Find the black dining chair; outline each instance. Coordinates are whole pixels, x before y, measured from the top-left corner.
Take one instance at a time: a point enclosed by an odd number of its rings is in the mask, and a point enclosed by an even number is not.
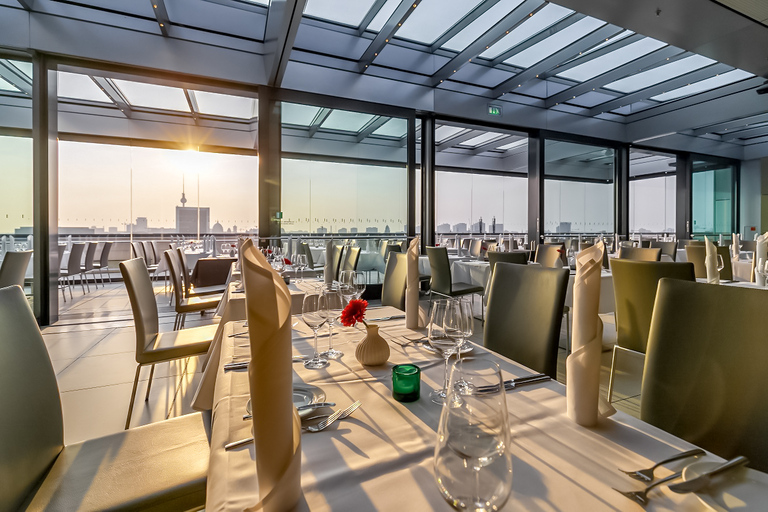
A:
[[[85,287],[81,269],[81,263],[83,252],[85,248],[85,243],[73,243],[70,251],[68,263],[66,268],[60,270],[60,280],[64,280],[65,285],[69,288],[71,300],[73,298],[72,293],[72,286],[75,276],[80,276],[81,280],[80,282],[84,296],[85,294]]]
[[[97,261],[94,262],[94,270],[98,270],[101,278],[102,283],[104,286],[104,275],[103,273],[105,270],[110,283],[112,282],[109,264],[109,255],[113,246],[113,242],[102,242],[102,250]]]
[[[90,293],[90,289],[88,281],[88,274],[93,273],[96,250],[98,245],[97,242],[87,242],[87,249],[86,247],[84,258],[80,267],[82,279],[85,279],[86,287]],[[96,289],[98,288],[96,279],[94,275],[94,285]]]

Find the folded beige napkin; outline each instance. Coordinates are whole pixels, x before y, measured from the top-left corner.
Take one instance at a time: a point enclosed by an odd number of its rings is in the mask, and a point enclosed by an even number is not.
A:
[[[768,232],[756,237],[756,247],[753,256],[751,272],[751,281],[756,283],[759,287],[765,286],[765,276],[756,274],[755,271],[757,263],[763,260],[763,265],[768,255]]]
[[[333,271],[333,252],[334,248],[333,240],[330,240],[326,245],[325,255],[324,270],[324,283],[329,284],[334,280]]]
[[[603,255],[605,248],[601,241],[597,244],[580,252],[576,258],[577,269],[573,287],[573,310],[572,353],[566,358],[566,379],[567,415],[578,424],[584,426],[592,426],[596,424],[599,417],[608,417],[616,411],[612,406],[600,397],[599,390],[602,344],[602,323],[598,317]]]
[[[738,260],[740,256],[740,235],[735,233],[732,234],[732,239],[731,252],[733,260]]]
[[[425,315],[421,312],[419,304],[419,268],[418,264],[419,258],[419,237],[417,236],[411,241],[407,251],[407,274],[406,285],[405,308],[405,319],[406,327],[410,329],[414,329],[426,326]]]
[[[293,404],[292,385],[291,300],[289,291],[282,278],[274,271],[261,253],[249,239],[243,246],[243,280],[245,285],[248,326],[251,350],[251,359],[248,372],[251,401],[252,406],[259,502],[249,510],[275,511],[292,509],[301,497],[301,428],[299,416]]]
[[[705,248],[706,250],[705,263],[707,278],[707,282],[710,284],[720,284],[720,279],[719,272],[717,268],[718,261],[717,254],[717,250],[713,243],[705,236]]]

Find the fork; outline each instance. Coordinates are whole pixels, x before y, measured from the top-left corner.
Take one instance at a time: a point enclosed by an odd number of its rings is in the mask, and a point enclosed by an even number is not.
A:
[[[648,498],[647,494],[654,488],[662,484],[681,477],[683,472],[678,472],[650,484],[644,489],[640,491],[624,491],[614,488],[613,489],[628,498],[644,506],[648,503]]]
[[[319,432],[325,429],[333,423],[338,419],[344,419],[350,415],[361,406],[361,402],[358,400],[351,405],[347,408],[343,410],[337,411],[331,415],[327,418],[316,425],[306,427],[306,430],[310,432]]]
[[[655,469],[667,463],[686,458],[695,456],[704,455],[705,451],[699,448],[697,448],[676,454],[653,465],[652,467],[645,469],[633,471],[619,470],[634,479],[641,481],[649,482],[653,480],[654,476],[653,474]]]

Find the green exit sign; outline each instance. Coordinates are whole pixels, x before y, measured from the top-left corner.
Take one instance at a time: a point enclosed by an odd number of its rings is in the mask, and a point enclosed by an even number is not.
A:
[[[276,211],[275,218],[278,219],[282,219],[283,217],[283,212],[279,211],[277,213]]]
[[[501,116],[502,114],[502,108],[501,106],[493,105],[488,105],[487,110],[488,115],[497,116]]]

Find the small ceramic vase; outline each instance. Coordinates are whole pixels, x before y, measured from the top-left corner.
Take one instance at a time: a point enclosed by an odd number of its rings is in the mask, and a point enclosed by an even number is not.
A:
[[[364,339],[357,346],[355,352],[355,356],[360,363],[365,366],[378,366],[386,363],[390,354],[390,349],[388,343],[378,333],[379,326],[374,324],[366,326],[367,333]]]

